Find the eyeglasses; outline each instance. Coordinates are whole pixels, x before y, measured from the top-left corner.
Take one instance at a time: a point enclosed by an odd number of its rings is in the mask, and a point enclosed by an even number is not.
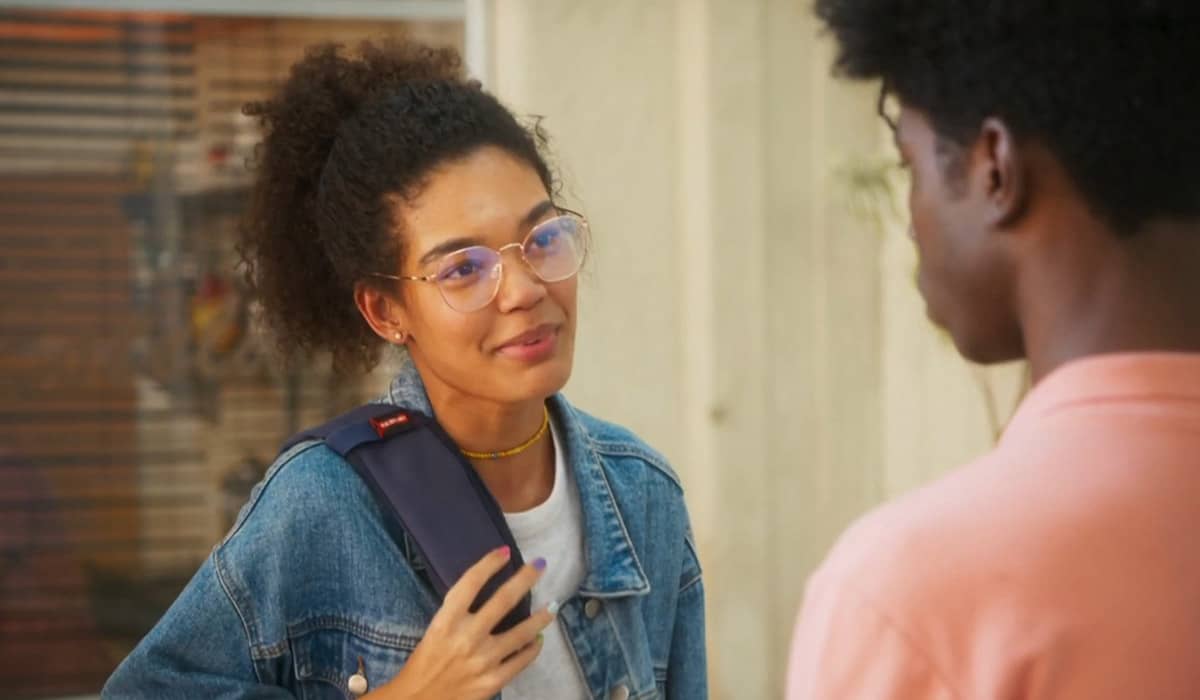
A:
[[[420,276],[401,276],[377,273],[372,276],[401,281],[434,282],[446,304],[455,310],[466,314],[488,306],[498,293],[503,274],[502,253],[511,248],[518,248],[525,264],[542,282],[551,283],[567,280],[578,273],[585,258],[589,226],[584,216],[561,208],[560,214],[535,226],[521,243],[511,243],[496,249],[480,246],[472,246],[449,253],[440,259],[433,274]]]

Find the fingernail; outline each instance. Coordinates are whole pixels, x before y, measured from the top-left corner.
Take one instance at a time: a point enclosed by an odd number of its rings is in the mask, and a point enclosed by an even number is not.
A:
[[[537,638],[537,643],[541,645],[544,641],[544,637],[543,633],[538,633]]]
[[[547,605],[546,609],[552,616],[556,616],[561,608],[561,604],[557,601],[552,601]]]
[[[510,557],[511,553],[511,548],[508,546],[503,546],[495,550],[497,554],[501,556],[506,559]]]
[[[531,564],[535,569],[539,571],[543,571],[546,567],[547,563],[545,559],[541,557],[537,557]]]

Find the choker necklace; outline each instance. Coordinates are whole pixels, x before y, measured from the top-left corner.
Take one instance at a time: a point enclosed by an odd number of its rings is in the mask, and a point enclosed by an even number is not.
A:
[[[541,439],[545,434],[549,427],[549,416],[548,409],[544,407],[544,414],[541,426],[533,436],[524,442],[517,446],[507,450],[495,452],[477,452],[461,449],[462,454],[471,459],[484,460],[494,460],[513,456],[521,453],[527,450]]]

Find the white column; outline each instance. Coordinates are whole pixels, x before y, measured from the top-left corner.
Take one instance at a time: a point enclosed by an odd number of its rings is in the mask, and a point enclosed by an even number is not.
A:
[[[848,210],[846,184],[836,173],[848,163],[877,153],[879,134],[870,88],[834,81],[830,74],[832,47],[821,35],[808,3],[771,1],[766,37],[767,109],[768,347],[769,464],[770,553],[772,662],[770,698],[780,696],[793,621],[806,578],[847,523],[882,497],[884,460],[881,450],[881,366],[880,234],[854,220]]]
[[[770,695],[772,662],[779,652],[772,640],[770,560],[771,552],[768,440],[771,430],[767,409],[768,229],[766,223],[765,63],[766,3],[741,0],[679,0],[677,25],[678,157],[680,168],[676,246],[683,262],[680,281],[685,292],[677,315],[684,343],[680,374],[685,440],[682,457],[699,544],[707,565],[712,693],[715,698],[764,698]]]
[[[564,3],[551,0],[506,0],[493,6],[493,85],[500,96],[520,111],[546,115],[571,198],[577,198],[596,228],[596,250],[582,293],[577,369],[568,392],[581,406],[629,426],[669,456],[683,478],[705,567],[709,604],[710,655],[715,698],[768,698],[773,649],[768,552],[769,536],[766,386],[765,166],[763,58],[764,4],[734,0],[615,0],[603,3]]]

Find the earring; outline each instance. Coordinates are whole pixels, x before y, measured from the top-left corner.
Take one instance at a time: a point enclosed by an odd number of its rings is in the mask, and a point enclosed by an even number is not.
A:
[[[395,340],[400,343],[403,343],[406,337],[405,332],[398,331],[394,333]]]

